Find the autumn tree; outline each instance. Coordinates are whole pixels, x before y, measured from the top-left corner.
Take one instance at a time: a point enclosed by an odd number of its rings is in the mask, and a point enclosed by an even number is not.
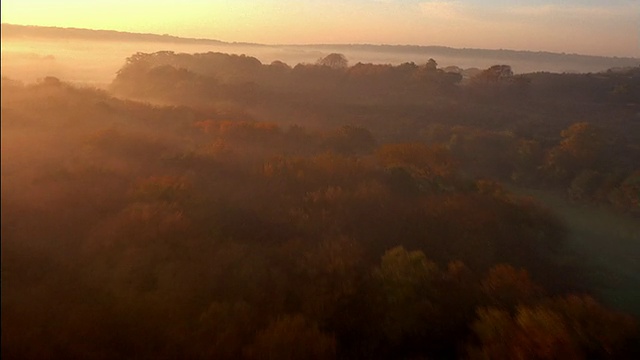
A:
[[[551,149],[547,154],[543,168],[547,174],[553,178],[560,180],[567,180],[573,178],[580,170],[587,169],[597,169],[602,166],[604,152],[607,142],[602,129],[592,124],[585,122],[580,122],[573,124],[561,132],[562,140],[559,145]]]
[[[354,240],[344,237],[334,239],[324,240],[318,244],[311,250],[307,252],[300,263],[301,267],[300,271],[306,275],[305,284],[301,284],[299,290],[303,295],[303,308],[310,318],[336,323],[341,322],[335,316],[342,301],[354,295],[357,291],[360,279],[363,275],[362,262],[362,246]]]
[[[533,283],[530,278],[528,272],[524,269],[518,269],[506,264],[500,264],[491,268],[488,274],[482,282],[482,289],[484,293],[490,300],[492,304],[508,309],[514,307],[519,303],[528,303],[538,298],[542,293],[542,288]]]
[[[557,359],[562,358],[580,359],[585,357],[571,336],[570,330],[561,315],[547,308],[541,307],[519,307],[514,317],[507,311],[495,308],[482,308],[478,310],[478,320],[472,324],[472,328],[481,343],[481,348],[469,347],[469,357],[473,359]]]
[[[325,138],[324,144],[329,150],[344,154],[366,154],[372,152],[376,146],[376,141],[370,131],[365,128],[357,126],[345,125],[335,131],[328,133]]]
[[[478,318],[471,326],[479,344],[469,346],[468,354],[471,359],[560,359],[590,359],[594,358],[615,359],[622,354],[631,354],[630,349],[638,338],[637,324],[629,317],[607,309],[590,297],[573,295],[551,300],[535,305],[520,305],[513,314],[506,310],[494,307],[480,308],[477,314]]]
[[[258,333],[254,343],[245,349],[245,356],[250,359],[262,360],[293,359],[302,359],[319,360],[334,359],[336,356],[336,341],[333,335],[327,334],[322,332],[315,323],[309,321],[300,315],[285,315],[271,322],[268,327]]]
[[[429,179],[440,177],[444,178],[449,177],[456,171],[456,162],[449,152],[447,148],[437,145],[430,146],[425,144],[417,143],[409,143],[407,144],[386,144],[379,148],[376,155],[382,165],[386,167],[402,167],[407,168],[413,175]]]
[[[242,349],[251,339],[252,335],[256,330],[256,324],[250,305],[245,302],[228,303],[224,302],[214,302],[200,315],[197,325],[197,329],[194,335],[195,351],[199,352],[199,355],[205,358],[226,359],[236,359],[242,356]]]

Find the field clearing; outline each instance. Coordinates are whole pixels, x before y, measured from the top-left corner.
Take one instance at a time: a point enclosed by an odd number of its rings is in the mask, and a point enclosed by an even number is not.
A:
[[[566,247],[567,252],[587,261],[586,267],[589,271],[585,275],[594,285],[602,299],[612,306],[624,311],[640,315],[640,220],[627,214],[615,212],[609,208],[583,205],[572,203],[559,194],[544,190],[526,189],[511,189],[516,192],[534,197],[553,211],[566,224],[568,231],[568,237]]]

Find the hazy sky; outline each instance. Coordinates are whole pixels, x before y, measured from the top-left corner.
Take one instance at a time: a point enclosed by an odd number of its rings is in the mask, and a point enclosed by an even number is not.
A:
[[[350,43],[440,45],[458,47],[520,49],[621,56],[640,56],[640,0],[542,0],[538,1],[502,0],[280,0],[81,0],[1,0],[2,23],[120,30],[217,39],[225,41],[252,42],[275,44],[328,43]]]

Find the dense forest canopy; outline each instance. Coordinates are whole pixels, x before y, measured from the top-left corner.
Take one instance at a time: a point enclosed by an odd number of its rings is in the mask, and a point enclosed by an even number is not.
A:
[[[640,306],[637,252],[640,235],[640,67],[581,74],[532,73],[515,75],[510,65],[499,64],[481,70],[439,66],[436,59],[392,65],[354,63],[341,53],[326,54],[313,64],[263,63],[254,57],[211,52],[194,54],[165,52],[131,54],[106,90],[75,86],[52,76],[30,84],[2,78],[2,356],[8,358],[362,359],[449,358],[494,359],[634,359],[640,357],[638,319]],[[577,238],[591,239],[562,217],[537,191],[582,209],[594,209],[631,222],[616,238],[596,240],[605,246],[630,249],[613,270],[598,267],[574,247]],[[619,290],[614,298],[603,287],[602,273],[617,277],[605,285]]]

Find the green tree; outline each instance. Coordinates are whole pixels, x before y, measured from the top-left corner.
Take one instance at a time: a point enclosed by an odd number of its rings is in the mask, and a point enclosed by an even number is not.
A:
[[[382,319],[383,333],[391,344],[399,345],[403,343],[410,343],[425,336],[429,328],[429,319],[433,318],[434,310],[432,281],[436,280],[439,273],[437,265],[428,259],[422,251],[408,251],[401,247],[397,247],[387,251],[381,259],[380,267],[374,270],[374,276],[382,291],[382,311],[380,315]]]

